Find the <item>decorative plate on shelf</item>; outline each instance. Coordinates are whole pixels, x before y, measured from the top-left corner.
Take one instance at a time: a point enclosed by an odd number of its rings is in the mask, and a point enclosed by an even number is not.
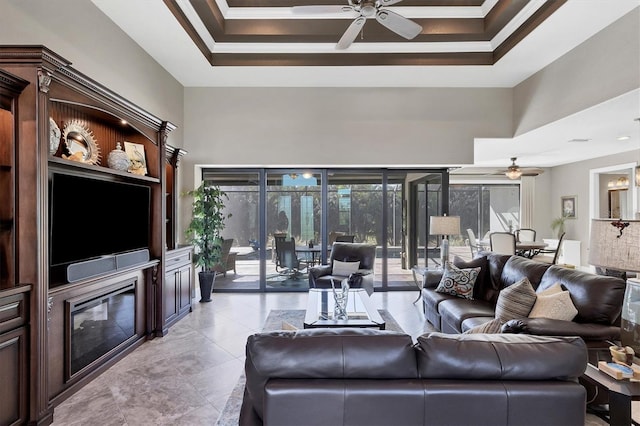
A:
[[[64,126],[63,135],[64,139],[69,155],[63,155],[63,158],[89,164],[99,164],[100,160],[100,150],[93,134],[80,120],[71,120]]]
[[[52,117],[50,117],[50,139],[49,143],[50,143],[49,151],[51,155],[54,155],[57,151],[60,143],[61,133],[60,129]]]

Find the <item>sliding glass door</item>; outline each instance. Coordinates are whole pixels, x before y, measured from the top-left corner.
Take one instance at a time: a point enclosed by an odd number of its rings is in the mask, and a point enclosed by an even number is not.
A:
[[[225,238],[234,240],[231,252],[235,259],[236,269],[216,278],[215,291],[308,291],[308,267],[326,263],[330,255],[332,244],[337,240],[345,240],[376,245],[376,254],[374,286],[379,290],[415,289],[411,267],[434,259],[429,249],[437,247],[437,239],[428,234],[428,216],[440,214],[447,200],[442,191],[448,182],[445,170],[423,171],[417,170],[349,169],[208,169],[203,172],[203,180],[219,186],[227,193],[226,212],[231,214],[223,234]]]

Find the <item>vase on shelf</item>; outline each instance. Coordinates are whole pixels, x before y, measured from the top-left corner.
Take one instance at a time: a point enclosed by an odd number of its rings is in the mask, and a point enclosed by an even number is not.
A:
[[[107,163],[110,168],[117,170],[123,171],[127,171],[130,165],[130,162],[128,156],[124,150],[123,152],[120,142],[117,141],[116,148],[109,153],[107,159]]]

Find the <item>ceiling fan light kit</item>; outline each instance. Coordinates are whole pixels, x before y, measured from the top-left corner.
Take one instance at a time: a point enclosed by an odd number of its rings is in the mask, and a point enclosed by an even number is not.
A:
[[[519,166],[516,165],[515,162],[517,158],[516,157],[512,157],[511,159],[512,163],[507,169],[505,173],[505,174],[508,178],[513,180],[518,179],[522,176],[522,171]]]
[[[355,40],[358,35],[362,30],[367,18],[375,18],[380,24],[404,38],[410,40],[414,38],[422,32],[422,27],[416,23],[392,11],[383,9],[386,6],[392,5],[400,2],[402,0],[348,0],[350,6],[335,6],[331,5],[323,6],[297,6],[293,7],[293,13],[323,14],[341,12],[358,14],[354,21],[352,22],[344,33],[337,44],[335,49],[342,50],[347,49]]]

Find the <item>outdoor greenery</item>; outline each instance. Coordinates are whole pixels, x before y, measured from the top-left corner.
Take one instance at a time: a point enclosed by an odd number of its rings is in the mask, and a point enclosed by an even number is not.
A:
[[[194,264],[202,267],[204,272],[212,271],[213,267],[221,261],[222,238],[221,233],[225,226],[225,220],[231,217],[230,213],[224,213],[225,201],[229,196],[217,186],[209,186],[204,182],[197,188],[184,194],[193,197],[192,210],[192,219],[185,232],[187,241],[195,246]]]

